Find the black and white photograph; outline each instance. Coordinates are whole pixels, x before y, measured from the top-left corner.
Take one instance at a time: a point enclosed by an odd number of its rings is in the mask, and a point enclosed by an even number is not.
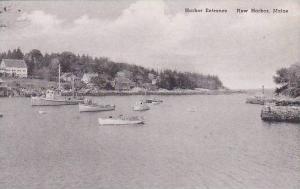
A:
[[[0,5],[0,189],[300,189],[300,0],[214,0],[31,0],[1,0]]]

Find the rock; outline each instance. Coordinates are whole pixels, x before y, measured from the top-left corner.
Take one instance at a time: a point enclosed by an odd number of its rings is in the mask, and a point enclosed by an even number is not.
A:
[[[276,121],[280,122],[282,121],[291,122],[295,122],[300,123],[300,107],[298,106],[272,106],[266,105],[268,106],[264,106],[261,111],[261,119],[265,121]]]

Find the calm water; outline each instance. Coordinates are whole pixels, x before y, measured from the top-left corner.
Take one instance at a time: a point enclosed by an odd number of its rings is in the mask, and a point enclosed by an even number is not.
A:
[[[245,104],[245,95],[221,95],[217,96],[163,96],[164,103],[152,107],[150,111],[138,113],[131,111],[131,106],[142,97],[137,96],[115,97],[100,97],[96,100],[117,104],[116,112],[88,113],[78,113],[78,106],[46,107],[30,107],[30,98],[0,98],[0,111],[5,115],[0,120],[0,188],[32,189],[89,188],[129,188],[133,189],[148,188],[238,188],[300,188],[300,125],[284,123],[270,124],[262,122],[260,118],[260,106]],[[147,125],[141,126],[98,126],[97,118],[102,116],[117,115],[122,113],[128,115],[139,115],[144,117]],[[47,111],[47,114],[38,114],[39,110]],[[189,112],[192,108],[197,112]]]

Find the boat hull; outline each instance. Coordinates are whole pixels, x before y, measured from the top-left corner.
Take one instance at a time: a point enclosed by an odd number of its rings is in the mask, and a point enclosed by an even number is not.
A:
[[[61,99],[48,99],[41,97],[31,97],[31,105],[34,106],[53,106],[70,105],[76,105],[80,103],[82,101],[80,100],[76,100],[71,98]]]
[[[133,107],[133,110],[136,111],[145,111],[150,109],[150,108],[146,103],[142,102],[140,102],[136,103]]]
[[[92,112],[107,111],[111,111],[115,110],[115,106],[113,105],[91,105],[79,104],[79,111],[82,112]]]
[[[134,106],[133,109],[135,111],[146,111],[150,109],[148,106]]]
[[[98,120],[99,124],[104,126],[105,125],[133,125],[142,124],[145,123],[141,120],[130,120],[114,119],[107,119],[99,118]]]

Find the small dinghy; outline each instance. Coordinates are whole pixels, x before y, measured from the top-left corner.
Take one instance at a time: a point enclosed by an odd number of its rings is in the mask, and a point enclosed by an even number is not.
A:
[[[0,111],[0,117],[3,117],[3,115]]]
[[[79,111],[82,112],[91,112],[106,111],[110,111],[115,110],[115,105],[111,105],[99,104],[95,103],[90,100],[85,100],[83,104],[79,104]]]
[[[98,120],[99,124],[103,126],[104,125],[131,125],[144,124],[144,121],[141,119],[137,117],[125,118],[124,117],[116,118],[108,117],[110,118],[98,118]]]
[[[46,114],[48,112],[40,110],[37,112],[40,114]]]
[[[136,111],[145,111],[150,109],[150,108],[144,101],[140,101],[138,102],[133,106],[133,110]]]

